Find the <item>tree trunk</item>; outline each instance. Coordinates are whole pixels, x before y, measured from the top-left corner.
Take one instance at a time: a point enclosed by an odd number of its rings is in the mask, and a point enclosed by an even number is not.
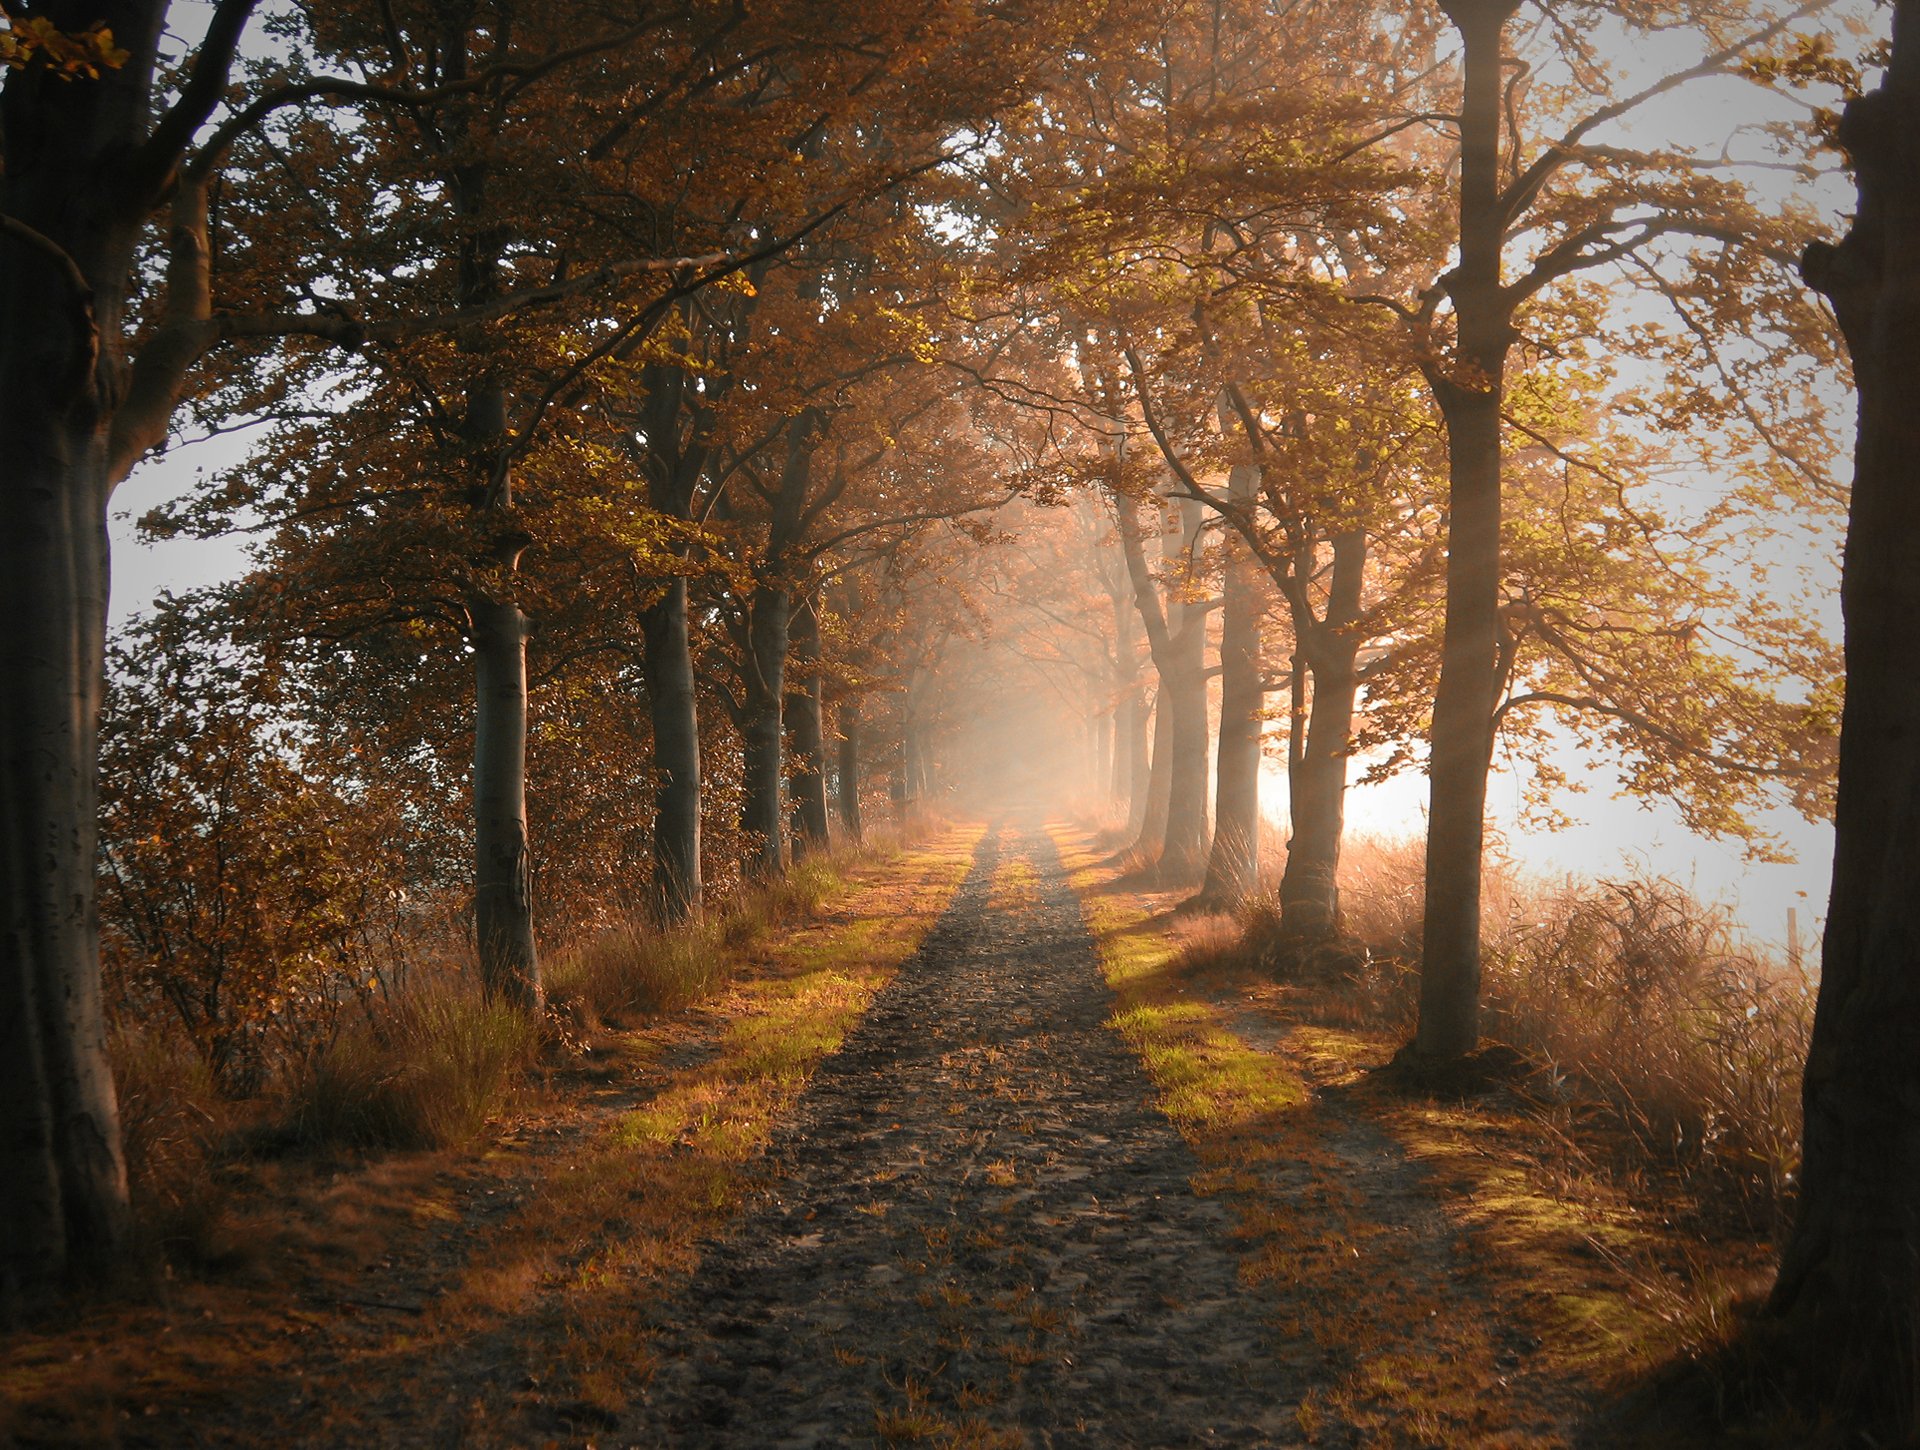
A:
[[[1305,730],[1290,759],[1291,834],[1280,893],[1283,934],[1299,941],[1322,941],[1340,934],[1338,879],[1344,828],[1344,795],[1352,749],[1352,724],[1358,690],[1357,659],[1359,640],[1351,627],[1359,611],[1368,548],[1364,533],[1355,529],[1334,538],[1331,578],[1325,619],[1296,628],[1303,641],[1297,660],[1312,683],[1311,707],[1299,719]]]
[[[101,1266],[117,1251],[126,1230],[127,1192],[101,1002],[94,889],[97,773],[95,744],[103,665],[107,572],[104,461],[99,443],[82,418],[51,416],[44,396],[36,400],[30,357],[61,336],[22,325],[36,310],[21,295],[19,271],[8,269],[5,303],[5,406],[0,409],[0,445],[9,476],[0,496],[0,595],[13,622],[0,646],[7,704],[0,712],[0,821],[5,834],[7,925],[0,989],[0,1239],[0,1304],[13,1289]]]
[[[1502,30],[1517,7],[1516,0],[1442,0],[1462,36],[1464,51],[1460,217],[1461,260],[1448,283],[1458,323],[1457,354],[1427,365],[1449,437],[1450,497],[1445,618],[1441,668],[1430,734],[1430,787],[1420,1005],[1416,1050],[1425,1057],[1464,1056],[1478,1044],[1480,975],[1480,903],[1487,777],[1491,762],[1499,640],[1502,374],[1511,339],[1509,304],[1499,293],[1504,226],[1498,210]]]
[[[1174,601],[1164,604],[1147,566],[1133,499],[1115,495],[1116,516],[1134,598],[1159,680],[1148,808],[1133,852],[1154,864],[1165,879],[1179,881],[1197,876],[1205,860],[1206,780],[1208,730],[1204,665],[1205,611]],[[1189,543],[1200,525],[1199,504],[1181,504],[1181,543]],[[1176,560],[1185,552],[1180,544],[1166,552]]]
[[[1771,1303],[1807,1383],[1831,1394],[1844,1416],[1878,1424],[1886,1443],[1908,1442],[1920,1425],[1920,1075],[1920,789],[1920,482],[1920,194],[1920,0],[1897,0],[1893,57],[1883,88],[1848,104],[1839,133],[1859,180],[1858,218],[1840,246],[1810,245],[1803,264],[1808,282],[1832,300],[1853,360],[1860,397],[1858,445],[1842,586],[1847,689],[1841,733],[1834,875],[1812,1040],[1804,1078],[1804,1163],[1796,1218]]]
[[[796,856],[827,848],[829,835],[823,714],[819,671],[820,641],[816,604],[804,599],[792,615],[790,633],[796,688],[789,691],[786,701],[793,751],[792,801],[794,852]]]
[[[475,820],[475,927],[482,984],[488,997],[532,1010],[541,1003],[541,984],[532,923],[532,878],[525,789],[525,753],[527,728],[526,617],[513,601],[471,600],[476,696],[473,796]]]
[[[641,612],[644,666],[652,731],[656,797],[653,836],[653,899],[656,915],[663,925],[681,922],[698,913],[702,902],[701,823],[702,786],[696,691],[689,633],[687,580],[674,579],[661,599]]]
[[[1140,629],[1130,578],[1123,561],[1120,571],[1104,571],[1114,620],[1113,690],[1115,701],[1115,742],[1112,762],[1114,803],[1125,810],[1128,834],[1137,840],[1146,820],[1149,772],[1147,707],[1138,656]]]
[[[855,699],[842,700],[838,710],[839,740],[837,774],[838,779],[837,810],[845,836],[856,842],[864,838],[860,797],[862,768],[862,724],[859,705]]]
[[[1162,683],[1162,697],[1168,711],[1170,725],[1167,817],[1159,863],[1160,876],[1168,883],[1190,882],[1201,876],[1207,856],[1208,812],[1207,790],[1210,737],[1205,658],[1207,612],[1193,605],[1181,605],[1179,623],[1172,633],[1173,670]]]
[[[1262,575],[1242,539],[1232,531],[1227,535],[1220,651],[1222,692],[1216,776],[1215,829],[1201,899],[1223,907],[1236,904],[1257,889],[1259,825],[1259,779],[1262,756],[1264,692],[1261,676]],[[1228,495],[1237,502],[1251,502],[1257,490],[1257,467],[1239,464],[1230,473]]]
[[[893,793],[903,816],[910,816],[917,807],[919,732],[917,710],[918,684],[921,672],[917,666],[910,670],[901,701],[900,714],[900,756]]]
[[[744,731],[744,798],[741,823],[749,841],[750,858],[745,864],[749,878],[764,879],[779,875],[786,866],[782,807],[784,674],[788,645],[789,595],[783,587],[763,585],[755,590],[750,605],[748,658],[746,664]]]
[[[1141,827],[1132,848],[1134,854],[1147,863],[1157,862],[1164,850],[1170,794],[1172,743],[1171,712],[1165,707],[1165,690],[1163,685],[1153,705],[1151,746]]]
[[[1357,691],[1354,644],[1344,641],[1331,644],[1312,672],[1313,689],[1306,741],[1291,787],[1294,815],[1280,895],[1283,934],[1296,940],[1317,941],[1337,937],[1340,927],[1338,876],[1344,828],[1344,798],[1351,747],[1351,725]]]
[[[1128,690],[1122,701],[1123,748],[1116,752],[1116,767],[1123,775],[1123,793],[1127,814],[1127,830],[1136,839],[1144,829],[1150,796],[1150,782],[1149,705],[1145,697],[1143,684],[1136,671],[1128,683]]]
[[[1092,745],[1089,797],[1090,804],[1100,809],[1111,802],[1107,794],[1111,783],[1115,737],[1115,714],[1112,705],[1102,705],[1091,715]]]
[[[156,197],[137,194],[128,162],[150,124],[149,92],[164,4],[100,4],[73,25],[103,20],[131,58],[96,80],[70,81],[35,63],[9,73],[0,92],[0,132],[7,138],[0,213],[29,232],[0,236],[0,605],[10,625],[0,640],[0,840],[4,840],[5,939],[0,949],[0,1309],[17,1290],[55,1284],[112,1263],[123,1246],[128,1221],[126,1180],[101,1001],[96,907],[97,727],[102,685],[108,582],[105,512],[114,474],[108,439],[122,391],[124,306],[137,240]]]

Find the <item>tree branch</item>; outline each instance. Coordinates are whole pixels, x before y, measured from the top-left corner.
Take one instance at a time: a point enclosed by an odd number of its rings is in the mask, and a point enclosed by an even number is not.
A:
[[[144,210],[163,194],[195,134],[206,123],[225,96],[240,38],[258,0],[219,0],[180,97],[161,117],[133,160],[134,193]]]
[[[1646,102],[1691,81],[1726,71],[1731,62],[1784,31],[1790,24],[1829,7],[1833,0],[1808,0],[1797,9],[1739,41],[1708,56],[1694,66],[1661,79],[1633,95],[1599,108],[1580,120],[1548,147],[1506,190],[1498,201],[1503,233],[1530,206],[1550,179],[1574,156],[1581,139],[1595,129],[1634,110]]]

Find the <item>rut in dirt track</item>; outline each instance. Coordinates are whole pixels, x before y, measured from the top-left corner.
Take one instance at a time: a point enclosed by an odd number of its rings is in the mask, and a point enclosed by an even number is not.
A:
[[[822,1065],[796,1116],[776,1139],[768,1194],[708,1256],[656,1327],[661,1364],[645,1402],[620,1428],[634,1443],[694,1446],[804,1446],[872,1443],[880,1434],[966,1430],[995,1442],[1052,1446],[1297,1444],[1294,1410],[1301,1388],[1282,1366],[1255,1292],[1241,1286],[1228,1208],[1191,1190],[1197,1164],[1173,1125],[1152,1106],[1153,1085],[1106,1021],[1113,1007],[1086,927],[1050,839],[1042,831],[989,830],[952,905],[839,1052]],[[1025,860],[1025,889],[988,909],[997,867]]]

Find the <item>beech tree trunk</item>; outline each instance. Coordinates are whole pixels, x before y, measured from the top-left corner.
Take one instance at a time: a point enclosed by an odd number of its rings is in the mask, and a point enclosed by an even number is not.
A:
[[[823,712],[819,672],[820,638],[816,603],[804,599],[791,615],[790,636],[794,682],[799,688],[788,691],[786,705],[792,742],[793,768],[791,783],[794,851],[796,856],[828,847],[829,833]]]
[[[1096,710],[1091,717],[1092,743],[1092,757],[1090,775],[1090,800],[1097,805],[1106,804],[1100,798],[1109,791],[1112,773],[1115,737],[1115,713],[1111,705]]]
[[[22,231],[0,235],[0,602],[9,623],[0,640],[0,835],[6,933],[0,951],[0,1305],[20,1290],[58,1284],[112,1262],[123,1246],[128,1219],[126,1177],[101,1004],[96,906],[97,727],[102,687],[108,584],[106,508],[118,467],[110,435],[124,392],[124,306],[139,235],[159,197],[144,190],[133,160],[150,122],[149,95],[164,4],[102,1],[82,15],[54,12],[55,25],[105,22],[130,58],[97,80],[69,81],[34,63],[6,74],[0,100],[7,163],[0,179],[0,212]]]
[[[762,880],[781,874],[786,864],[782,801],[783,787],[783,720],[784,682],[791,603],[786,589],[775,585],[763,585],[755,590],[750,603],[749,644],[744,693],[744,799],[741,822],[749,841],[748,876]]]
[[[471,603],[476,689],[473,797],[475,821],[475,928],[483,988],[489,997],[531,1010],[541,1005],[541,986],[532,925],[532,877],[525,788],[525,753],[527,728],[526,615],[512,602],[475,598]]]
[[[1231,531],[1227,536],[1220,651],[1222,691],[1216,775],[1215,827],[1201,899],[1227,907],[1252,894],[1258,885],[1259,789],[1265,702],[1261,671],[1262,574],[1243,541]],[[1236,502],[1251,502],[1257,491],[1258,468],[1240,464],[1230,472],[1228,494]]]
[[[839,737],[837,771],[838,788],[836,798],[837,812],[847,837],[856,842],[864,838],[860,797],[862,770],[862,722],[858,702],[850,699],[842,702],[838,708]]]
[[[96,737],[103,666],[107,573],[105,460],[84,392],[56,414],[42,393],[38,410],[29,405],[49,374],[33,372],[58,361],[70,378],[81,361],[69,351],[76,339],[52,314],[72,305],[14,250],[0,261],[1,450],[8,476],[0,495],[0,595],[12,622],[0,642],[6,700],[0,712],[0,825],[5,841],[7,923],[0,989],[0,1302],[15,1290],[102,1265],[119,1249],[127,1221],[127,1191],[100,995],[94,883],[97,804]]]
[[[1431,1059],[1465,1055],[1477,1046],[1479,1025],[1481,888],[1487,778],[1491,763],[1499,639],[1502,377],[1511,339],[1510,306],[1499,290],[1504,225],[1498,209],[1502,31],[1518,0],[1441,0],[1464,41],[1464,89],[1461,125],[1460,262],[1448,282],[1459,332],[1455,356],[1426,365],[1448,434],[1450,486],[1446,599],[1441,668],[1430,733],[1430,786],[1420,1004],[1416,1051]]]
[[[1351,747],[1351,724],[1358,687],[1352,644],[1332,646],[1329,655],[1312,673],[1312,697],[1304,746],[1290,786],[1294,817],[1280,893],[1283,933],[1290,938],[1315,942],[1337,936],[1340,929],[1338,875],[1344,828],[1344,798]]]
[[[1359,611],[1367,548],[1365,534],[1355,529],[1334,538],[1332,572],[1324,620],[1315,621],[1296,610],[1296,632],[1301,641],[1295,669],[1312,683],[1311,705],[1303,711],[1296,688],[1295,717],[1301,729],[1290,752],[1289,779],[1291,831],[1280,893],[1283,934],[1300,942],[1331,939],[1340,933],[1338,877],[1344,830],[1344,796],[1352,747],[1352,725],[1358,689],[1357,660],[1359,641],[1351,627]]]
[[[1116,741],[1113,756],[1113,799],[1125,809],[1128,833],[1137,838],[1145,823],[1149,782],[1148,711],[1137,653],[1139,629],[1131,588],[1123,574],[1111,594],[1115,625],[1114,691],[1116,699]]]
[[[701,850],[701,770],[696,691],[689,633],[687,580],[674,579],[661,599],[641,613],[644,669],[647,683],[656,793],[653,835],[653,904],[662,924],[682,922],[699,912],[703,896]]]
[[[1121,542],[1137,608],[1158,678],[1148,808],[1134,851],[1154,864],[1164,880],[1183,881],[1197,878],[1204,864],[1206,845],[1206,780],[1209,737],[1204,660],[1206,611],[1174,600],[1164,605],[1147,565],[1133,500],[1121,495],[1115,499]],[[1178,561],[1200,526],[1200,505],[1183,501],[1180,507],[1180,542],[1166,551]]]
[[[1158,868],[1163,881],[1173,883],[1197,880],[1204,869],[1208,843],[1208,762],[1211,733],[1208,712],[1205,654],[1207,614],[1197,606],[1180,604],[1178,626],[1172,631],[1172,669],[1161,685],[1170,724],[1167,819]]]
[[[1170,796],[1172,727],[1170,713],[1165,704],[1165,689],[1163,683],[1154,703],[1144,811],[1141,826],[1132,849],[1145,863],[1157,862],[1164,848]]]
[[[1150,764],[1149,721],[1150,707],[1145,697],[1144,688],[1136,673],[1122,702],[1121,725],[1124,736],[1124,746],[1116,752],[1116,768],[1123,777],[1122,797],[1126,806],[1128,831],[1137,837],[1144,826],[1149,796]]]
[[[639,611],[656,791],[652,838],[654,910],[661,923],[671,925],[698,915],[703,903],[702,823],[703,781],[696,685],[689,616],[689,582],[684,575],[669,580],[660,598]],[[624,435],[647,480],[649,505],[662,515],[692,523],[696,493],[710,453],[710,394],[690,403],[694,391],[685,368],[659,362],[643,368],[644,409],[641,436]],[[692,427],[683,426],[683,415],[692,406]]]
[[[1847,690],[1841,731],[1834,874],[1812,1040],[1804,1078],[1804,1159],[1796,1217],[1771,1302],[1808,1383],[1829,1392],[1848,1419],[1877,1422],[1885,1443],[1908,1443],[1920,1427],[1920,1053],[1920,687],[1920,347],[1920,0],[1896,0],[1893,57],[1882,88],[1848,104],[1838,133],[1859,181],[1859,209],[1852,230],[1838,247],[1815,243],[1803,258],[1806,280],[1832,300],[1853,361],[1860,397],[1858,444],[1842,585]]]
[[[489,998],[534,1011],[543,998],[533,927],[533,874],[526,800],[526,749],[528,710],[527,644],[529,620],[509,594],[478,591],[469,598],[475,680],[473,807],[475,824],[475,935],[483,990]],[[507,435],[507,391],[498,377],[482,374],[469,386],[466,435],[481,460]],[[490,587],[503,590],[516,571],[526,538],[513,522],[513,480],[505,474],[484,486],[493,501],[482,506],[497,535],[487,561],[504,577]],[[463,258],[462,271],[478,279],[491,274],[492,261]],[[487,296],[491,282],[469,279],[462,291],[471,300]]]
[[[1198,880],[1205,868],[1208,842],[1208,760],[1211,741],[1205,656],[1208,608],[1176,597],[1167,606],[1168,666],[1162,677],[1162,699],[1168,707],[1171,727],[1167,820],[1158,870],[1162,880],[1172,884]],[[1203,504],[1183,497],[1175,505],[1179,531],[1162,535],[1163,556],[1171,569],[1183,570],[1194,554],[1204,519]]]

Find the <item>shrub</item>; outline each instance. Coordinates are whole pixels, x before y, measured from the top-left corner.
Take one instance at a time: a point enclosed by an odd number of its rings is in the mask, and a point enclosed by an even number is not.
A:
[[[306,1055],[335,1032],[343,1008],[376,992],[390,928],[404,899],[402,864],[377,803],[288,725],[273,675],[257,657],[221,641],[200,638],[194,615],[165,612],[116,643],[101,731],[101,891],[103,981],[115,1020],[152,1022],[163,1013],[175,1017],[228,1097],[249,1097],[264,1085],[281,1057]]]

